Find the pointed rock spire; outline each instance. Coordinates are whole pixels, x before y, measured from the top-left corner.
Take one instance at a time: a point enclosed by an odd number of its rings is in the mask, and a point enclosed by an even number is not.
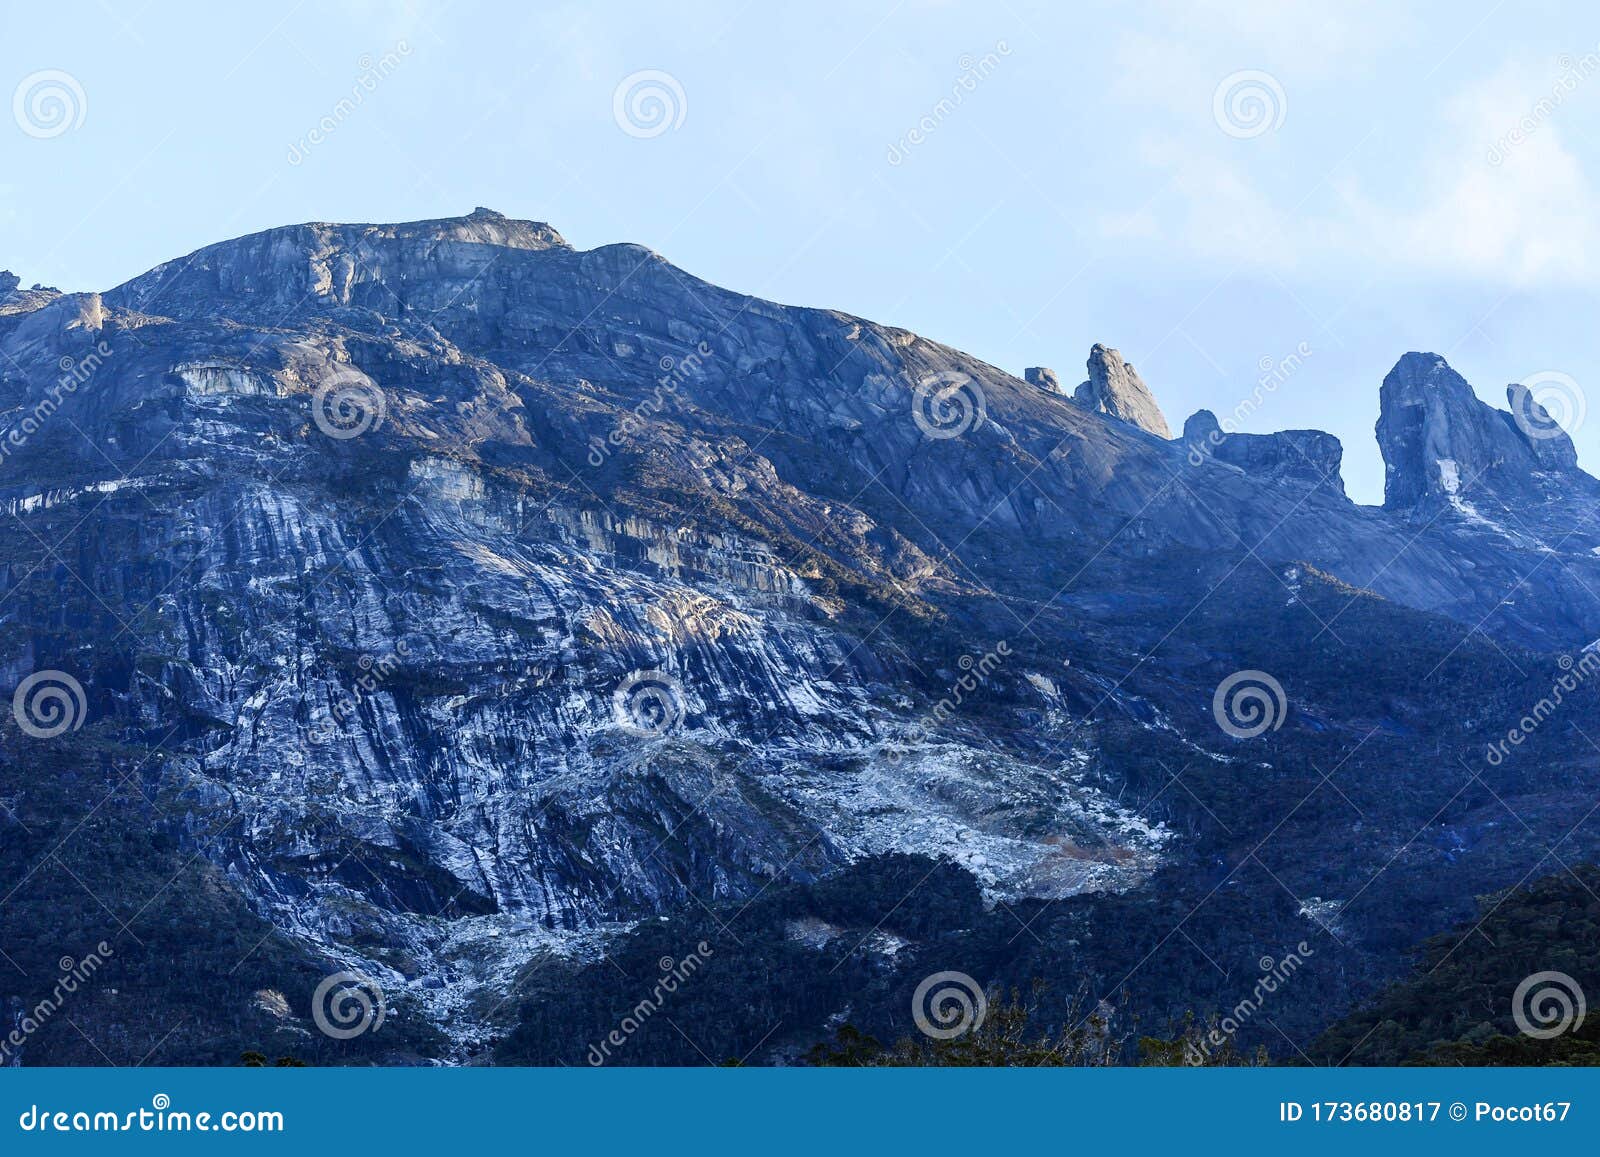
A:
[[[1538,399],[1540,394],[1523,383],[1513,383],[1507,386],[1507,398],[1513,423],[1524,436],[1541,469],[1555,471],[1575,469],[1577,465],[1576,451],[1571,439],[1559,422]],[[1564,392],[1557,383],[1555,397],[1562,397]],[[1577,403],[1576,397],[1568,397],[1568,401]],[[1571,383],[1571,389],[1576,392],[1576,385]]]
[[[1117,350],[1096,343],[1092,348],[1087,363],[1089,379],[1077,388],[1074,399],[1081,406],[1130,423],[1160,438],[1170,440],[1172,435],[1163,415],[1153,396],[1130,364],[1126,363]]]
[[[1431,496],[1451,497],[1470,488],[1493,492],[1509,504],[1515,504],[1518,494],[1535,485],[1534,474],[1575,470],[1577,457],[1570,440],[1525,386],[1518,384],[1507,388],[1512,412],[1501,411],[1479,400],[1468,383],[1437,354],[1412,352],[1403,356],[1385,378],[1380,391],[1380,416],[1375,430],[1386,466],[1385,507],[1406,509]]]

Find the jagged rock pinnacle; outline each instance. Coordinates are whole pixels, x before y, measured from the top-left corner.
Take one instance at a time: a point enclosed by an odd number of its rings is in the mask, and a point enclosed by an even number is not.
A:
[[[1385,378],[1380,393],[1380,416],[1375,430],[1386,466],[1385,507],[1406,509],[1429,497],[1451,497],[1468,489],[1489,490],[1513,506],[1535,482],[1534,473],[1575,469],[1576,455],[1569,438],[1520,384],[1507,388],[1513,412],[1500,411],[1478,399],[1469,384],[1438,354],[1413,352],[1404,355]]]
[[[1131,365],[1125,362],[1118,351],[1097,343],[1092,347],[1087,364],[1089,379],[1077,388],[1074,399],[1079,405],[1129,423],[1163,439],[1171,439],[1172,435],[1163,415],[1152,394]]]

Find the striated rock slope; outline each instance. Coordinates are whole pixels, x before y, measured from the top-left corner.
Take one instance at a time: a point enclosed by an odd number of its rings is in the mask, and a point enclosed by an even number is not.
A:
[[[707,284],[633,244],[575,251],[549,226],[479,210],[466,217],[390,225],[301,224],[207,247],[104,293],[11,292],[0,309],[0,501],[6,508],[0,658],[7,693],[34,671],[63,671],[83,686],[87,726],[50,742],[129,746],[150,828],[212,866],[254,910],[307,950],[378,973],[471,1054],[496,1031],[494,1010],[530,961],[602,952],[608,936],[638,920],[808,883],[877,853],[912,852],[960,864],[993,903],[1134,891],[1181,853],[1170,813],[1125,791],[1138,763],[1106,740],[1103,715],[1223,762],[1205,705],[1222,670],[1189,618],[1241,566],[1294,606],[1303,563],[1414,612],[1438,612],[1510,646],[1567,649],[1600,635],[1600,562],[1589,479],[1552,447],[1535,449],[1436,359],[1409,354],[1384,383],[1380,432],[1393,486],[1384,511],[1350,504],[1337,480],[1338,442],[1316,431],[1227,439],[1195,458],[1210,425],[1172,441],[1153,397],[1115,351],[1096,345],[1076,402],[908,331],[827,310],[782,306]],[[1178,666],[1155,677],[1143,668],[1165,646]]]

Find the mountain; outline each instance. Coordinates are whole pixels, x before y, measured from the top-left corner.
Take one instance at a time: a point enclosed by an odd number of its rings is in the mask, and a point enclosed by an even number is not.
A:
[[[908,331],[827,310],[783,306],[709,285],[634,244],[575,251],[551,226],[480,209],[465,217],[391,225],[301,224],[210,246],[101,294],[9,289],[0,307],[0,500],[6,507],[0,671],[17,707],[0,740],[7,945],[29,976],[8,998],[25,1008],[38,972],[81,946],[55,927],[116,946],[117,991],[74,1018],[107,1060],[224,1061],[259,1045],[320,1059],[581,1061],[579,1039],[615,1011],[558,994],[611,992],[594,970],[718,940],[722,961],[777,961],[794,982],[766,1057],[803,1045],[848,1003],[866,1020],[903,1006],[899,987],[971,953],[987,979],[1050,976],[1120,992],[1148,1017],[1225,998],[1203,957],[1246,959],[1308,934],[1350,953],[1298,1022],[1307,1035],[1395,972],[1404,948],[1549,851],[1495,810],[1577,821],[1600,768],[1579,734],[1596,718],[1590,686],[1501,764],[1483,751],[1548,690],[1553,659],[1600,638],[1599,490],[1529,398],[1510,396],[1525,421],[1484,406],[1437,356],[1408,353],[1383,382],[1378,430],[1390,477],[1383,509],[1344,496],[1338,441],[1315,430],[1243,436],[1197,414],[1173,440],[1151,391],[1113,349],[1096,345],[1074,397],[1044,370],[1025,380]],[[309,1029],[310,979],[345,968],[375,979],[391,1009],[383,1030],[331,1041]],[[30,1038],[23,1063],[103,1062],[60,1023]],[[730,962],[701,981],[709,1007],[769,1008]],[[203,954],[213,987],[202,1001],[164,976],[170,954]],[[1220,688],[1237,673],[1271,675],[1262,698],[1229,699]],[[807,980],[805,963],[853,943],[849,970]],[[1194,906],[1229,905],[1228,925],[1177,923]],[[772,954],[729,935],[760,920]],[[1153,961],[1163,978],[1147,991],[1121,985]],[[1213,704],[1270,711],[1259,731]],[[664,1034],[632,1059],[676,1058]]]

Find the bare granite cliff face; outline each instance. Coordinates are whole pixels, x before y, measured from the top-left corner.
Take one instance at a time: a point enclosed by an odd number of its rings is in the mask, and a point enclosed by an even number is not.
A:
[[[473,364],[493,366],[528,409],[517,414],[557,454],[577,441],[615,470],[618,414],[648,411],[628,420],[652,431],[652,476],[684,492],[723,485],[705,474],[703,452],[669,452],[679,434],[736,454],[735,473],[759,472],[827,503],[849,503],[869,524],[848,548],[827,516],[798,518],[800,505],[763,502],[760,515],[805,536],[814,529],[839,566],[864,542],[912,540],[901,521],[909,507],[931,532],[947,528],[955,542],[976,528],[1055,542],[1068,552],[1115,537],[1113,549],[1137,554],[1173,545],[1212,551],[1259,543],[1266,556],[1312,560],[1343,579],[1410,605],[1477,622],[1496,608],[1504,592],[1501,572],[1461,558],[1448,533],[1418,535],[1348,503],[1335,477],[1308,499],[1300,478],[1278,487],[1241,479],[1226,458],[1253,445],[1248,440],[1195,468],[1182,441],[1160,444],[1170,434],[1148,389],[1113,349],[1095,346],[1077,404],[915,334],[829,311],[779,306],[708,285],[637,245],[574,252],[547,225],[512,223],[481,210],[467,218],[393,226],[298,226],[214,246],[157,269],[106,295],[109,305],[195,322],[221,314],[243,324],[344,331],[345,358],[389,357],[391,349],[419,350],[454,374]],[[1596,604],[1577,569],[1542,612],[1561,628],[1532,627],[1541,646],[1584,634]],[[1267,457],[1333,465],[1332,438],[1287,435]],[[908,422],[931,382],[947,382],[952,374],[969,384],[937,403],[949,412]],[[510,247],[461,239],[487,228],[517,239]],[[1585,530],[1567,544],[1586,569]]]
[[[1431,355],[1407,355],[1384,382],[1379,435],[1392,475],[1385,510],[1357,507],[1342,494],[1337,440],[1313,430],[1218,439],[1198,414],[1176,441],[1134,369],[1097,344],[1076,401],[908,331],[828,310],[782,306],[707,284],[638,245],[575,251],[550,226],[479,210],[466,217],[392,225],[301,224],[210,246],[98,295],[0,289],[0,499],[6,518],[0,588],[0,670],[7,693],[38,669],[66,671],[83,687],[94,740],[139,747],[154,826],[205,859],[273,926],[332,960],[357,962],[421,1004],[469,1055],[495,1030],[487,1013],[531,960],[591,956],[633,922],[819,879],[869,855],[905,851],[959,863],[993,905],[1137,890],[1177,854],[1170,813],[1125,788],[1142,769],[1117,743],[1131,727],[1216,764],[1232,761],[1205,708],[1224,663],[1186,623],[1217,583],[1244,565],[1281,599],[1304,563],[1410,611],[1439,613],[1513,646],[1560,650],[1600,637],[1600,532],[1582,514],[1597,484],[1567,461],[1571,442],[1535,445]],[[1142,667],[1170,638],[1182,661],[1145,687]],[[1446,504],[1430,522],[1414,516],[1429,498]]]
[[[1595,511],[1600,508],[1600,482],[1577,467],[1573,442],[1538,399],[1570,403],[1580,398],[1575,384],[1561,374],[1532,388],[1518,383],[1506,388],[1510,411],[1498,410],[1478,399],[1467,382],[1436,354],[1405,354],[1382,382],[1377,434],[1387,467],[1384,509],[1404,521],[1446,531],[1468,556],[1494,569],[1498,560],[1521,557],[1522,569],[1508,578],[1497,573],[1506,590],[1499,606],[1484,613],[1508,625],[1540,617],[1552,607],[1581,605],[1579,589],[1593,583]],[[1569,645],[1586,645],[1590,610],[1577,613],[1578,628]]]
[[[1131,365],[1125,362],[1117,350],[1097,344],[1092,348],[1087,364],[1089,378],[1078,387],[1073,399],[1081,406],[1126,422],[1160,438],[1170,439],[1172,435],[1154,397]]]
[[[1505,492],[1508,497],[1530,483],[1535,472],[1549,467],[1578,474],[1570,438],[1557,427],[1534,439],[1522,430],[1513,414],[1497,410],[1478,399],[1469,384],[1436,354],[1411,353],[1402,358],[1385,378],[1380,393],[1380,415],[1376,432],[1387,465],[1385,507],[1404,511],[1427,499],[1447,498],[1460,492],[1464,485]],[[1514,386],[1509,390],[1513,401],[1522,396],[1529,405],[1538,406],[1526,391]]]
[[[1264,435],[1224,432],[1214,415],[1208,410],[1200,410],[1186,419],[1181,440],[1188,449],[1192,465],[1210,459],[1230,464],[1247,473],[1290,484],[1297,483],[1344,497],[1344,490],[1340,471],[1343,449],[1337,438],[1320,430],[1293,430]]]

